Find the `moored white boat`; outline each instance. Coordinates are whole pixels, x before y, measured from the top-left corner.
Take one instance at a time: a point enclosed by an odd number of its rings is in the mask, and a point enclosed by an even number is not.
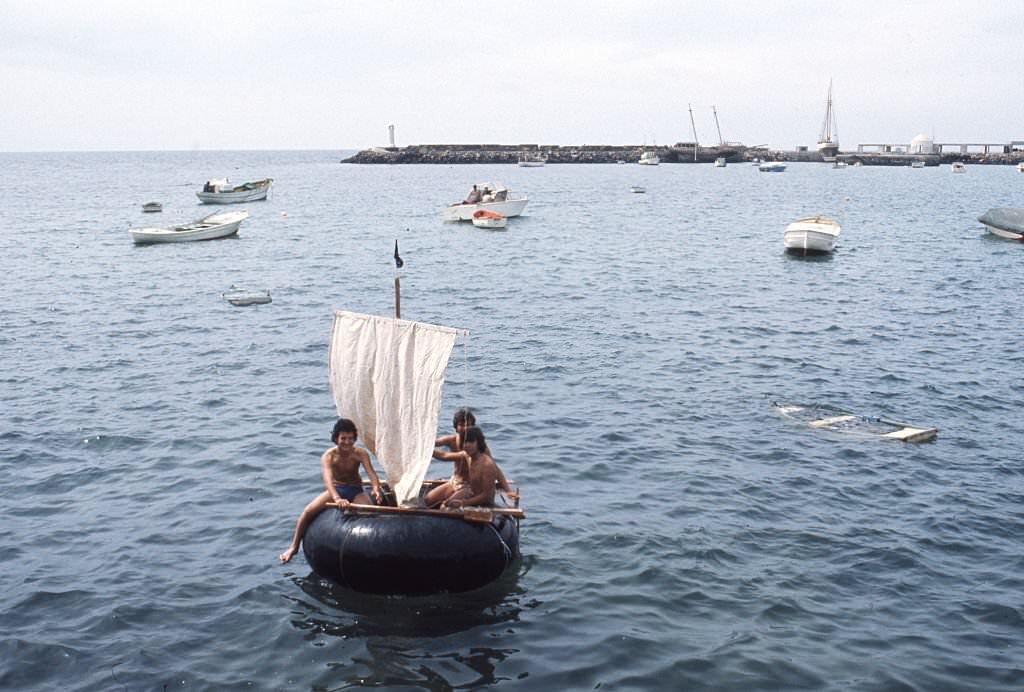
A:
[[[966,165],[963,163],[958,161],[951,164],[951,171],[954,173],[962,173],[966,172]]]
[[[1024,173],[1024,162],[1021,162],[1017,164],[1016,168],[1018,172],[1023,173]]]
[[[714,166],[717,167],[727,167],[727,162],[724,157],[719,157],[715,159]]]
[[[786,168],[786,164],[779,162],[761,162],[758,166],[759,171],[764,172],[784,172]]]
[[[629,188],[631,193],[646,193],[646,189],[642,186],[638,185],[633,185]]]
[[[246,219],[249,215],[247,211],[233,211],[216,213],[188,223],[164,227],[147,227],[128,230],[135,244],[165,243],[209,240],[227,237],[236,233],[242,221]]]
[[[195,193],[202,203],[217,204],[241,203],[266,199],[273,181],[269,178],[245,183],[235,186],[226,178],[208,180],[202,190]]]
[[[507,225],[507,217],[501,214],[485,209],[479,209],[472,214],[472,222],[475,227],[489,229],[505,229]]]
[[[236,306],[247,306],[271,303],[272,299],[269,290],[250,290],[238,286],[232,285],[229,290],[221,295],[228,302]]]
[[[841,230],[840,225],[833,219],[823,216],[813,216],[799,219],[788,226],[784,233],[784,245],[787,251],[792,251],[808,253],[827,253],[833,250]]]
[[[911,163],[911,168],[919,169],[923,169],[925,166],[925,162],[920,160],[916,160]]]
[[[518,163],[518,167],[542,167],[546,165],[546,159],[539,155],[524,155],[519,158]]]
[[[656,166],[660,164],[660,159],[655,152],[648,151],[644,151],[637,163],[640,165]]]
[[[150,201],[142,204],[142,211],[146,213],[153,213],[162,211],[162,203],[155,201]]]
[[[1014,240],[1024,240],[1024,208],[991,208],[978,219],[993,235]]]
[[[450,204],[443,212],[444,221],[472,221],[474,213],[479,210],[486,210],[494,212],[506,217],[520,216],[528,202],[527,196],[513,197],[507,187],[500,183],[477,183],[465,201]]]

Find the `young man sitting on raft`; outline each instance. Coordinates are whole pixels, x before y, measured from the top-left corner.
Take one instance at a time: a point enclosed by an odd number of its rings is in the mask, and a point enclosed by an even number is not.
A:
[[[424,497],[426,507],[437,507],[460,491],[471,489],[467,458],[462,454],[461,437],[468,428],[476,425],[475,415],[470,409],[460,408],[453,414],[453,425],[455,433],[438,437],[435,443],[434,459],[453,461],[453,473],[449,480],[431,489]],[[500,468],[492,459],[497,471],[497,484],[501,491],[513,498],[517,496],[506,479]],[[449,451],[445,452],[441,447],[447,447]]]
[[[340,418],[335,425],[331,436],[336,446],[326,450],[321,457],[322,476],[326,490],[315,498],[306,506],[298,519],[291,544],[278,558],[283,563],[287,563],[298,550],[305,532],[312,520],[327,507],[327,502],[334,502],[342,510],[351,503],[362,504],[371,504],[371,500],[365,493],[359,471],[360,465],[364,468],[372,486],[372,495],[378,503],[382,500],[380,481],[371,464],[368,451],[354,446],[357,438],[357,428],[350,419]]]
[[[468,468],[469,486],[461,488],[445,500],[441,507],[454,509],[466,506],[493,506],[495,493],[501,472],[491,457],[483,434],[480,428],[473,426],[467,428],[460,436],[461,452],[448,453],[452,455],[461,455]]]

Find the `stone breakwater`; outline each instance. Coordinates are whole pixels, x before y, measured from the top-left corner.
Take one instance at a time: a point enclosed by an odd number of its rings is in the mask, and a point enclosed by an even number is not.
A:
[[[571,163],[636,163],[644,152],[653,152],[665,163],[711,163],[721,156],[731,163],[756,160],[790,162],[822,162],[822,157],[817,151],[789,151],[731,145],[699,148],[695,158],[693,144],[679,143],[669,146],[621,145],[588,145],[570,146],[527,144],[519,145],[479,144],[449,144],[415,145],[404,147],[377,147],[364,150],[340,162],[358,164],[478,164],[486,163],[515,164],[523,157],[540,158],[550,164]],[[859,154],[851,152],[840,152],[837,159],[852,163],[859,162],[869,165],[907,166],[916,158],[925,159],[928,166],[959,161],[971,164],[1014,165],[1024,161],[1024,152],[991,154],[973,153],[912,156],[907,155]]]
[[[381,147],[363,150],[341,163],[377,164],[458,164],[501,163],[515,164],[523,157],[540,158],[551,164],[566,163],[635,163],[644,152],[654,152],[664,164],[694,162],[693,145],[655,146],[633,145],[589,145],[569,146],[547,145],[469,145],[453,144],[449,145],[415,145],[401,148]],[[711,162],[721,155],[730,161],[742,161],[746,148],[741,146],[699,147],[697,162]]]

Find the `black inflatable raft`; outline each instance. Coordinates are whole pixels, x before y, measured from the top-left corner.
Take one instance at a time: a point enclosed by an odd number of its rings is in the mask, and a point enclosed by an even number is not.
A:
[[[330,506],[315,518],[306,531],[303,541],[304,554],[315,573],[355,590],[368,593],[417,595],[444,592],[461,592],[478,588],[498,578],[519,555],[519,527],[517,517],[495,512],[489,521],[469,521],[457,512],[388,510],[372,512],[344,511]]]

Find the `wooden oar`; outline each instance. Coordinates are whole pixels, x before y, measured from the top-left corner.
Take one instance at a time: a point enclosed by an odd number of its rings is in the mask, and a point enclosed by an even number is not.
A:
[[[451,518],[458,518],[477,523],[489,523],[495,515],[504,515],[519,519],[525,518],[525,512],[519,508],[491,507],[466,507],[459,509],[437,509],[406,507],[396,507],[350,503],[343,511],[350,512],[401,514],[411,514],[431,516],[439,516]],[[330,507],[338,507],[337,503],[326,503]]]

